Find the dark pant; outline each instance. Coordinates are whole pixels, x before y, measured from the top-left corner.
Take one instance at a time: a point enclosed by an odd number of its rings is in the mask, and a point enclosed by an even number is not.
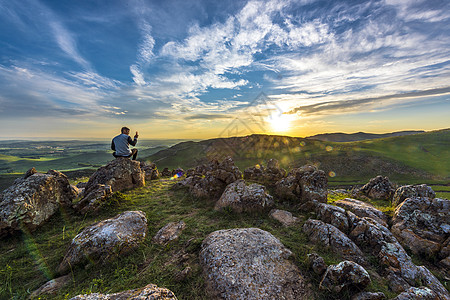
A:
[[[130,155],[126,156],[120,156],[116,155],[116,151],[115,153],[114,151],[112,155],[117,158],[120,157],[126,157],[128,158],[132,156],[132,160],[136,160],[138,152],[138,150],[136,149],[132,149],[132,153]]]

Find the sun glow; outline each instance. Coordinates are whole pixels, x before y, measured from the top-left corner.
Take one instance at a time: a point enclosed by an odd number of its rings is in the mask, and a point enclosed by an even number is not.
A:
[[[284,114],[279,112],[275,112],[268,116],[267,121],[270,125],[273,132],[285,132],[290,130],[292,125],[293,117],[292,115]]]

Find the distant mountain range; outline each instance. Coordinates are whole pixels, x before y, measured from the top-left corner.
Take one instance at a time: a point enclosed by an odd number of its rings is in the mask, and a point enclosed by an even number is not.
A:
[[[426,131],[400,131],[396,132],[381,134],[377,134],[361,132],[354,133],[350,134],[342,133],[331,133],[319,134],[312,136],[307,137],[307,139],[313,139],[322,141],[339,142],[351,142],[358,141],[375,139],[393,137],[409,135],[423,133]]]

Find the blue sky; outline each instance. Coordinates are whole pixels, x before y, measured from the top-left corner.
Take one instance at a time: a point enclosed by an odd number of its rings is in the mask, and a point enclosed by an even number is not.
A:
[[[269,133],[303,136],[324,132],[383,132],[413,129],[429,130],[450,127],[450,2],[445,0],[323,1],[306,0],[284,1],[89,1],[0,0],[0,126],[7,129],[0,137],[103,137],[116,133],[121,126],[127,125],[148,138],[208,138],[222,136],[225,129],[237,119],[248,126],[237,133]]]

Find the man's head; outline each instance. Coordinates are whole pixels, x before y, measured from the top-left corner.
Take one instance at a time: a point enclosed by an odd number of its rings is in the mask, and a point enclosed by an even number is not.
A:
[[[128,135],[130,131],[131,130],[127,127],[122,127],[121,130],[122,135],[123,134],[127,134]]]

